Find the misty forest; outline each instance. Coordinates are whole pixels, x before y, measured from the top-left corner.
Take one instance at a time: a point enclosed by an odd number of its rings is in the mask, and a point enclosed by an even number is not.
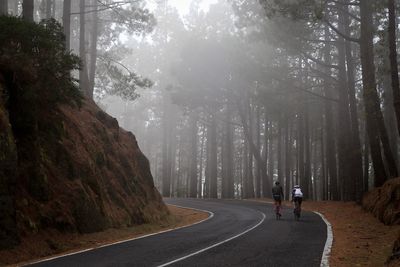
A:
[[[284,185],[287,199],[293,184],[301,184],[307,198],[322,200],[361,200],[362,194],[370,188],[380,186],[387,180],[398,176],[398,133],[397,122],[400,117],[400,101],[397,64],[395,15],[386,11],[393,9],[393,3],[370,1],[305,1],[260,1],[261,5],[255,1],[220,1],[212,5],[206,14],[194,0],[188,14],[182,17],[166,1],[157,4],[153,12],[157,25],[145,24],[155,30],[144,36],[126,36],[126,41],[110,47],[103,47],[103,27],[101,22],[96,24],[99,42],[97,54],[87,52],[85,59],[91,64],[98,57],[92,88],[88,93],[108,112],[118,118],[122,127],[135,133],[144,152],[149,158],[156,185],[163,196],[211,198],[238,198],[269,197],[273,180],[280,180]],[[108,73],[104,65],[105,54],[111,61],[105,62],[126,76],[132,71],[152,80],[152,88],[143,90],[117,91],[112,80],[103,81]],[[87,24],[91,35],[95,27],[91,19]],[[89,37],[88,47],[93,47],[93,37]],[[78,44],[78,36],[70,42]]]
[[[13,248],[31,234],[54,229],[62,233],[93,233],[107,229],[164,221],[171,214],[164,202],[179,198],[214,201],[251,199],[259,201],[269,199],[275,182],[281,182],[284,200],[292,201],[292,188],[300,184],[305,202],[316,203],[351,202],[370,211],[385,225],[400,225],[400,144],[400,89],[398,61],[400,2],[393,0],[206,0],[0,0],[0,227],[0,264],[13,262],[2,259],[1,249]],[[60,248],[44,238],[54,252]],[[400,241],[395,255],[400,256]]]

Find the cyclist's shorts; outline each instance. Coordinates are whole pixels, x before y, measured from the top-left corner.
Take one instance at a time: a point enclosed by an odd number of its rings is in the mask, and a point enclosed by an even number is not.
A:
[[[273,195],[273,199],[276,201],[281,201],[281,196],[279,195]]]

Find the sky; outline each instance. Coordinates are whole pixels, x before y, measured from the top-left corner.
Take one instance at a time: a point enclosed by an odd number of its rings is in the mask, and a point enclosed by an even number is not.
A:
[[[181,16],[186,14],[189,12],[189,8],[191,1],[192,0],[167,0],[169,5],[176,7]],[[201,9],[207,12],[209,8],[210,5],[215,3],[219,0],[202,0],[202,1],[200,5]],[[165,1],[163,0],[148,0],[147,2],[150,8],[155,2]]]

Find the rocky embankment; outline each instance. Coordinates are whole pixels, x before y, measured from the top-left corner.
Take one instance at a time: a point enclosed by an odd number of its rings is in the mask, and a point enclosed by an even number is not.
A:
[[[133,134],[120,128],[116,119],[109,116],[89,100],[84,100],[81,108],[64,105],[54,110],[46,126],[34,131],[37,136],[33,139],[30,132],[18,133],[18,137],[15,136],[9,109],[6,104],[4,85],[0,76],[0,169],[0,248],[8,248],[18,244],[19,240],[25,236],[44,232],[48,229],[67,232],[89,233],[112,227],[120,227],[157,221],[169,213],[154,185],[147,158],[141,152]],[[29,155],[31,150],[38,150],[36,155],[33,160]]]
[[[387,181],[382,187],[376,188],[365,194],[363,200],[362,205],[364,209],[370,212],[382,222],[387,225],[400,225],[400,178],[395,178]],[[388,261],[394,266],[396,266],[392,264],[400,264],[400,232],[398,238],[393,247],[392,254]]]

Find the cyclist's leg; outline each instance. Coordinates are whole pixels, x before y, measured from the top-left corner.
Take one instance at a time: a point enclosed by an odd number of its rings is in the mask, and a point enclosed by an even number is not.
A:
[[[299,198],[298,202],[299,200],[299,211],[301,211],[302,198]]]
[[[281,199],[279,199],[278,203],[278,207],[277,212],[279,215],[280,217],[281,215],[281,211],[280,213],[281,209]]]

